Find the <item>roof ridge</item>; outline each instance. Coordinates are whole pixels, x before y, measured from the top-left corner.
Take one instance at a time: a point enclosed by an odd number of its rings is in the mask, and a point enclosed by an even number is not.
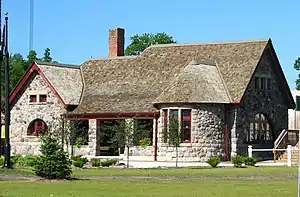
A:
[[[219,75],[221,80],[226,93],[229,100],[231,103],[233,101],[228,89],[227,84],[226,84],[222,74],[218,65],[217,61],[214,61]]]
[[[59,67],[70,68],[79,69],[80,66],[79,65],[71,64],[56,63],[50,62],[46,62],[37,60],[35,61],[37,64],[38,65],[52,66]]]
[[[95,60],[112,60],[121,59],[119,60],[126,59],[133,59],[138,57],[139,56],[135,56],[131,55],[132,56],[121,56],[107,57],[92,58],[90,58],[86,61]]]
[[[258,42],[267,42],[271,39],[269,38],[262,38],[262,39],[244,40],[236,40],[218,41],[201,42],[187,43],[179,43],[161,44],[157,44],[149,46],[148,48],[166,47],[172,47],[189,46],[193,46],[206,45],[210,45],[227,44],[236,44],[241,43]]]

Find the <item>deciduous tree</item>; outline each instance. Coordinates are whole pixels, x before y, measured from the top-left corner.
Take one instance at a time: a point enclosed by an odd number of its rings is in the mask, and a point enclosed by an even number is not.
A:
[[[295,61],[294,66],[294,70],[295,68],[298,72],[300,69],[300,57],[297,57],[299,58]],[[296,82],[296,89],[299,90],[300,90],[300,74],[298,74],[298,77],[295,82]]]
[[[139,35],[137,34],[131,37],[130,38],[131,42],[125,50],[125,55],[138,55],[151,45],[159,44],[163,44],[176,43],[176,41],[170,36],[166,33],[162,32],[162,33],[153,34],[149,33],[145,33],[141,35]]]

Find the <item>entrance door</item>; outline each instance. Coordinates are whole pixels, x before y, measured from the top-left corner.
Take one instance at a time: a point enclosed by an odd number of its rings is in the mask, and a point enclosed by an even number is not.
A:
[[[117,125],[119,121],[115,120],[100,120],[100,131],[99,136],[100,134],[99,141],[100,156],[118,156],[119,154],[119,147],[115,144],[113,142],[113,138],[115,134],[115,132],[111,128]],[[121,153],[123,153],[122,151]]]

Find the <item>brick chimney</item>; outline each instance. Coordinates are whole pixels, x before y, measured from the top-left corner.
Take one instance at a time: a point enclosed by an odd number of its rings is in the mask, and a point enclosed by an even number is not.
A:
[[[109,30],[109,56],[124,56],[124,50],[125,34],[125,30],[121,28],[113,28]]]

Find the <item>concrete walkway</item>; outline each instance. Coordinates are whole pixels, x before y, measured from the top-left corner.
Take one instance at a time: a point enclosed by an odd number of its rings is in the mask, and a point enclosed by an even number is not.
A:
[[[176,165],[176,163],[172,161],[145,161],[129,160],[129,164],[131,168],[149,168],[168,167],[175,167]],[[209,167],[209,164],[208,164],[204,162],[178,162],[178,167]],[[265,161],[256,163],[255,167],[256,166],[287,166],[287,162],[283,162],[277,161],[279,162],[274,163],[273,159],[272,161]],[[222,162],[217,166],[222,167],[234,167],[234,165],[230,162]],[[123,164],[127,165],[127,161],[125,160],[120,160],[120,163],[125,163]]]

